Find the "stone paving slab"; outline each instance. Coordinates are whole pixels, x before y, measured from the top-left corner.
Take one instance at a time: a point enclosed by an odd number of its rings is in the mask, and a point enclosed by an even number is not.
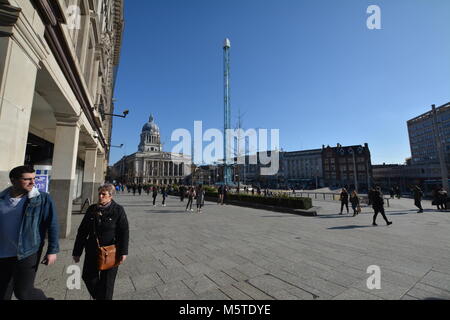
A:
[[[450,261],[448,253],[450,248],[450,212],[434,212],[430,202],[424,201],[425,214],[417,214],[412,199],[394,199],[386,210],[388,217],[395,223],[388,227],[379,217],[379,227],[372,227],[372,209],[364,207],[362,213],[355,217],[339,214],[339,203],[329,201],[312,201],[318,212],[318,217],[306,217],[283,213],[227,205],[223,206],[207,202],[202,214],[184,212],[185,203],[169,196],[166,207],[152,207],[150,197],[124,194],[115,196],[116,201],[125,207],[130,225],[130,242],[129,257],[119,269],[114,298],[121,300],[191,299],[195,300],[308,299],[328,300],[333,299],[450,299]],[[83,282],[80,290],[67,290],[67,267],[73,264],[71,254],[76,231],[83,216],[74,214],[72,221],[72,232],[69,238],[60,241],[61,251],[56,265],[39,267],[36,285],[54,299],[86,300],[91,299]],[[381,290],[371,290],[366,287],[369,265],[378,265],[381,269]]]

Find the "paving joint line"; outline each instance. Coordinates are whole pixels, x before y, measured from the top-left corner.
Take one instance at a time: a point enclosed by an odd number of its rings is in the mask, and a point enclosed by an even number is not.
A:
[[[409,292],[420,282],[433,270],[433,267],[431,267],[430,270],[427,271],[414,285],[409,288],[407,292],[400,297],[401,300],[406,294],[407,296]]]
[[[273,277],[294,287],[295,287],[311,295],[313,298],[314,299],[320,298],[321,297],[317,295],[296,285],[289,282],[270,273],[265,274]]]

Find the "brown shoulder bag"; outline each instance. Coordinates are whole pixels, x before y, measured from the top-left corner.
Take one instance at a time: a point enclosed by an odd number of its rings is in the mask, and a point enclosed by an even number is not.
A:
[[[98,249],[97,256],[97,264],[98,270],[102,271],[111,269],[120,265],[120,257],[118,256],[117,249],[115,244],[107,246],[100,246],[99,240],[96,231],[96,226],[95,228],[96,221],[94,221],[94,231],[97,242]]]

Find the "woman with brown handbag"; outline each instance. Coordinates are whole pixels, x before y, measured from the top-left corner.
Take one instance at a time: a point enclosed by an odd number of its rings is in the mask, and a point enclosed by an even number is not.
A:
[[[116,203],[112,198],[115,190],[113,185],[107,184],[102,186],[98,189],[99,195],[98,203],[89,207],[82,221],[77,234],[72,255],[75,263],[79,262],[84,248],[86,250],[82,277],[90,294],[94,300],[113,300],[114,285],[118,270],[118,266],[125,261],[128,254],[129,230],[127,217],[123,207]]]
[[[353,191],[351,194],[350,198],[350,202],[352,206],[352,208],[354,212],[353,217],[354,217],[360,213],[361,211],[360,204],[360,200],[358,195],[356,191]]]

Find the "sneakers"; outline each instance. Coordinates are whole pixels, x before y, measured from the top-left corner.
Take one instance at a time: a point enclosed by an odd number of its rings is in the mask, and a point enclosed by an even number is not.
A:
[[[390,221],[388,222],[387,223],[388,226],[392,224],[392,221]]]
[[[192,212],[195,210],[191,209],[189,210]]]
[[[377,224],[375,222],[371,225],[376,226],[377,226]]]

